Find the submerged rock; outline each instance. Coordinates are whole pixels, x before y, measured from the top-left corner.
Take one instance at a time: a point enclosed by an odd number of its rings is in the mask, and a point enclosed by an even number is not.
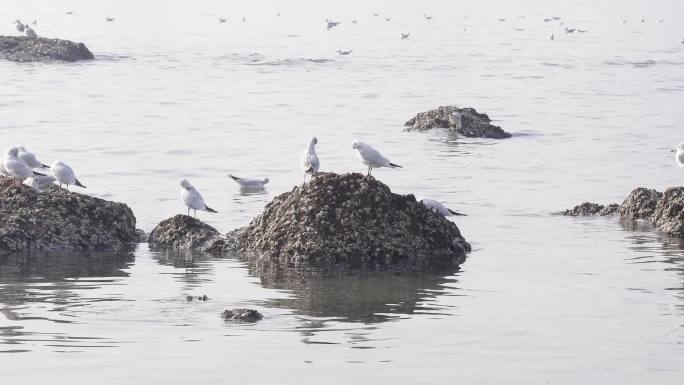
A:
[[[684,237],[684,187],[677,187],[667,189],[657,204],[651,220],[654,225],[661,231],[665,232],[671,236]]]
[[[224,251],[226,243],[225,240],[215,228],[189,216],[180,214],[165,220],[158,224],[148,235],[147,242],[153,245],[185,250],[196,250],[214,253]]]
[[[620,206],[617,204],[611,204],[607,206],[602,205],[595,203],[585,202],[573,208],[561,212],[561,215],[568,216],[593,216],[591,215],[605,216],[614,215],[618,210]]]
[[[221,315],[224,320],[229,321],[251,322],[255,322],[263,319],[262,314],[257,311],[252,309],[247,309],[238,308],[230,310],[225,310]]]
[[[441,106],[435,109],[420,113],[405,123],[406,131],[426,131],[435,128],[445,128],[456,132],[467,137],[474,137],[500,139],[510,138],[512,135],[497,126],[490,124],[490,118],[485,114],[481,114],[472,108],[459,108],[455,106]]]
[[[653,189],[647,189],[642,187],[638,187],[632,191],[619,208],[620,218],[628,220],[650,219],[651,215],[655,212],[656,206],[663,194]]]
[[[66,40],[56,39],[49,39],[40,37],[34,38],[19,36],[0,36],[0,59],[18,62],[57,61],[63,61],[72,62],[80,60],[89,60],[94,59],[94,56],[83,43],[77,43]]]
[[[126,204],[111,202],[69,191],[54,186],[42,192],[37,191],[16,181],[6,178],[0,178],[0,252],[5,251],[13,252],[35,250],[52,251],[75,250],[124,250],[129,244],[137,241],[135,218],[130,208]]]
[[[248,254],[253,258],[289,266],[317,266],[333,264],[384,267],[402,265],[419,270],[463,262],[470,247],[455,224],[421,204],[411,195],[405,196],[392,193],[386,185],[372,177],[365,177],[360,174],[342,174],[326,173],[315,176],[310,183],[274,198],[265,208],[262,214],[245,227],[228,234],[234,250]]]

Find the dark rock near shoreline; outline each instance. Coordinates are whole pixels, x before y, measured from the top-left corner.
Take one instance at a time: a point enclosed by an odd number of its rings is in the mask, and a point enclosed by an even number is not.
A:
[[[262,314],[255,310],[251,309],[244,309],[236,308],[238,309],[226,310],[220,316],[226,321],[252,322],[255,322],[263,319]]]
[[[607,216],[614,215],[618,210],[620,206],[617,204],[611,204],[607,206],[602,205],[595,203],[585,202],[573,208],[574,209],[569,209],[562,212],[561,211],[561,215],[568,216],[590,216],[594,215],[601,216]]]
[[[629,220],[650,219],[651,216],[655,211],[657,203],[661,199],[663,194],[653,189],[647,189],[639,186],[638,188],[634,189],[624,201],[620,207],[619,212],[621,218]]]
[[[40,37],[34,38],[19,36],[0,36],[0,59],[18,62],[31,62],[60,61],[73,62],[81,60],[89,60],[94,59],[94,56],[83,43],[77,43],[66,40],[56,39],[49,39]]]
[[[126,204],[111,202],[73,192],[53,186],[40,193],[33,189],[9,178],[0,178],[0,252],[12,252],[37,250],[46,251],[91,250],[101,251],[126,249],[129,244],[137,241],[135,225],[136,220],[130,208]]]
[[[388,187],[374,178],[356,174],[340,174],[327,173],[317,175],[310,183],[274,198],[266,207],[261,215],[256,218],[247,226],[228,234],[233,248],[254,258],[286,266],[301,266],[306,267],[338,264],[348,266],[375,266],[379,267],[406,266],[419,270],[462,263],[470,247],[455,224],[416,201],[412,195],[405,196],[392,193]]]
[[[155,246],[160,246],[183,250],[197,250],[212,253],[220,253],[224,251],[226,244],[225,240],[215,228],[206,224],[195,218],[185,215],[180,214],[165,220],[158,224],[148,235],[147,242]]]
[[[684,187],[668,188],[657,204],[653,215],[651,219],[652,223],[660,230],[671,236],[684,237]]]
[[[472,108],[459,108],[455,106],[441,106],[436,109],[420,113],[405,123],[407,127],[406,131],[426,131],[435,128],[445,128],[467,137],[474,137],[498,139],[510,138],[512,135],[497,126],[490,124],[490,118],[485,114],[481,114]]]

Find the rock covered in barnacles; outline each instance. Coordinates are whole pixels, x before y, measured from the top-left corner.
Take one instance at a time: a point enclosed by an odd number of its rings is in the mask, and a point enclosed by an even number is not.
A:
[[[472,108],[459,108],[455,106],[441,106],[435,109],[420,113],[405,123],[406,131],[426,131],[435,128],[445,128],[467,137],[474,137],[498,139],[510,138],[512,135],[499,127],[491,124],[490,119],[486,114],[481,114]]]
[[[338,265],[387,267],[397,265],[407,266],[419,270],[463,262],[470,247],[455,224],[421,204],[411,195],[404,196],[392,193],[386,185],[372,177],[366,177],[360,174],[342,174],[327,173],[318,175],[309,183],[276,197],[265,207],[264,211],[247,226],[228,235],[234,249],[255,258],[289,266],[318,266],[334,264]]]
[[[77,43],[66,40],[56,39],[49,39],[40,37],[32,38],[20,36],[0,36],[0,59],[18,62],[55,61],[61,61],[74,62],[80,60],[87,60],[94,59],[93,55],[83,43]]]
[[[654,226],[671,236],[684,237],[684,187],[676,187],[667,189],[657,204],[651,220]]]
[[[225,240],[216,229],[211,226],[206,224],[195,218],[185,215],[180,214],[160,222],[149,234],[147,240],[151,245],[183,250],[196,250],[214,253],[219,253],[223,251],[225,246]]]
[[[647,189],[642,187],[638,187],[632,191],[622,204],[619,209],[620,218],[628,220],[649,219],[655,211],[658,201],[662,198],[663,194],[653,189]]]
[[[263,319],[262,314],[257,311],[253,309],[247,309],[238,308],[230,310],[225,310],[221,315],[224,320],[228,321],[251,322],[255,322]]]
[[[617,204],[611,204],[607,206],[602,205],[595,203],[585,202],[571,209],[566,210],[561,212],[561,215],[568,216],[605,216],[614,215],[618,210],[620,206]]]
[[[136,220],[130,208],[122,203],[111,202],[59,188],[54,186],[41,193],[12,179],[0,177],[0,252],[11,252],[36,250],[47,251],[90,250],[106,251],[126,249],[129,244],[137,241],[135,224]]]

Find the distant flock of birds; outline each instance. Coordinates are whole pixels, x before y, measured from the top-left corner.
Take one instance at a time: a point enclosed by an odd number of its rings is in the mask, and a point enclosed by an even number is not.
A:
[[[576,32],[581,33],[589,32],[585,29],[565,26],[565,22],[557,15],[552,17],[543,19],[544,22],[559,22],[559,25],[564,26],[564,33],[571,34]],[[14,23],[20,35],[24,35],[30,38],[36,38],[37,34],[33,28],[17,19]],[[325,26],[328,31],[343,23],[340,21],[335,21],[325,18]],[[401,40],[408,40],[411,34],[406,32],[401,32]],[[338,50],[338,55],[348,55],[352,53],[352,50]],[[218,23],[226,23],[229,19],[222,17],[218,17]],[[526,31],[524,27],[513,27],[513,30],[520,32]],[[426,14],[422,14],[425,20],[432,20],[433,16]],[[106,22],[112,22],[116,19],[112,17],[105,17]],[[386,16],[382,16],[386,22],[390,22],[393,18]],[[556,39],[555,33],[551,33],[549,39],[552,41]],[[684,38],[676,40],[679,44],[684,44]],[[380,16],[380,12],[372,12],[374,17]],[[501,22],[507,21],[507,18],[497,18]],[[351,24],[358,24],[358,20],[351,20]],[[74,11],[68,11],[66,15],[72,15]],[[628,22],[626,18],[622,20],[623,25]],[[37,20],[33,20],[32,24],[37,26]],[[242,22],[246,22],[246,17],[242,16]],[[663,19],[659,19],[657,23],[663,23]],[[524,16],[517,16],[521,19],[527,18]],[[641,23],[647,22],[643,17]],[[280,17],[280,12],[275,15]],[[464,16],[465,20],[470,17]],[[464,26],[463,31],[467,30]]]
[[[49,166],[38,160],[35,154],[31,153],[23,145],[8,148],[0,163],[0,175],[18,180],[39,192],[58,182],[60,187],[65,186],[68,190],[71,185],[86,188],[77,178],[73,169],[62,161],[56,160]],[[366,176],[370,176],[373,168],[403,168],[400,165],[393,163],[370,145],[360,141],[353,141],[352,146],[361,162],[368,167]],[[217,214],[217,211],[207,206],[201,194],[186,178],[180,180],[180,199],[186,207],[188,216],[192,210],[195,217],[198,210]],[[320,161],[315,149],[318,139],[314,137],[308,142],[300,160],[300,167],[304,174],[303,187],[306,183],[307,177],[313,178],[320,170]],[[242,189],[254,191],[263,190],[270,179],[243,178],[228,174]],[[437,201],[429,198],[416,198],[431,210],[444,216],[463,215],[446,207]],[[682,150],[682,160],[684,163],[684,142],[681,146]]]

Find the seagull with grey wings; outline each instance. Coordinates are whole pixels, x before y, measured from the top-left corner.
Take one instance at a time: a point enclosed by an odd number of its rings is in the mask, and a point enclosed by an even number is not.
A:
[[[384,167],[393,168],[404,168],[401,166],[391,162],[378,151],[369,145],[360,141],[354,141],[351,148],[355,149],[358,157],[362,162],[364,164],[368,166],[368,176],[370,176],[373,168],[380,168]]]

